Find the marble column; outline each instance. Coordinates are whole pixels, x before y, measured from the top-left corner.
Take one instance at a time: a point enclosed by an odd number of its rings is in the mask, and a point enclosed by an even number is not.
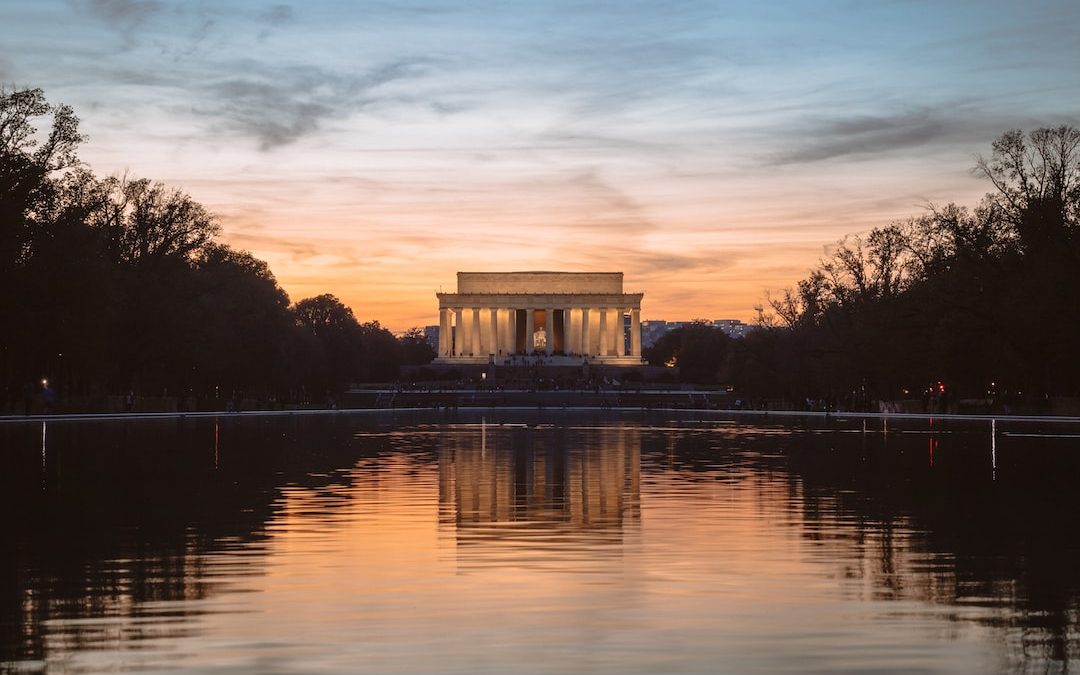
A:
[[[590,309],[586,307],[581,310],[582,317],[581,322],[581,344],[580,353],[584,356],[591,356],[590,333],[590,327],[589,323],[590,317]]]
[[[564,326],[563,327],[563,352],[565,355],[569,355],[573,352],[572,345],[572,324],[571,309],[563,309],[562,312]]]
[[[582,354],[581,337],[581,309],[575,308],[570,311],[572,336],[571,337],[571,343],[572,353],[576,355]]]
[[[599,338],[599,356],[609,356],[610,336],[608,325],[608,316],[609,312],[607,308],[599,308]]]
[[[525,354],[529,355],[533,353],[535,348],[534,341],[534,311],[531,307],[525,309]]]
[[[507,312],[508,344],[508,353],[513,354],[517,354],[517,310],[511,307]]]
[[[472,308],[471,354],[474,356],[482,356],[481,331],[480,312],[479,308]]]
[[[641,354],[641,341],[640,318],[640,309],[635,308],[631,310],[631,356],[640,358]]]
[[[545,353],[549,356],[553,354],[554,348],[554,334],[554,310],[551,306],[545,309]]]
[[[509,308],[507,316],[508,338],[508,354],[517,354],[517,345],[516,341],[517,331],[517,308]]]
[[[616,322],[615,339],[615,354],[620,357],[625,356],[625,320],[623,315],[623,311],[620,307],[614,310],[614,312]]]
[[[487,351],[490,354],[497,354],[501,351],[500,348],[498,325],[498,308],[489,308],[490,318],[490,336],[491,340],[490,345]]]
[[[451,335],[450,318],[450,311],[445,308],[440,308],[440,326],[438,346],[438,355],[441,357],[449,356]]]
[[[504,310],[500,308],[495,310],[495,318],[499,340],[498,343],[498,349],[504,356],[509,353],[507,342],[507,317]]]
[[[460,356],[464,353],[465,347],[465,331],[463,317],[463,309],[459,307],[454,309],[455,317],[454,344],[454,355]]]

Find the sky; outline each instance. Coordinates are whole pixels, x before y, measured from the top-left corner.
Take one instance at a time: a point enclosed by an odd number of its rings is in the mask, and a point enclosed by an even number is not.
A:
[[[977,154],[990,154],[992,140],[1008,129],[1080,123],[1080,2],[773,0],[768,2],[472,0],[415,2],[318,0],[289,4],[233,0],[0,0],[0,82],[10,87],[41,87],[50,101],[74,106],[87,139],[79,155],[99,176],[123,172],[180,187],[218,216],[225,242],[265,259],[293,301],[329,291],[351,306],[360,321],[376,320],[395,331],[437,322],[436,290],[454,291],[457,271],[623,271],[627,292],[644,291],[643,319],[754,318],[754,306],[805,276],[840,238],[923,213],[928,204],[975,204],[990,187],[971,171]]]

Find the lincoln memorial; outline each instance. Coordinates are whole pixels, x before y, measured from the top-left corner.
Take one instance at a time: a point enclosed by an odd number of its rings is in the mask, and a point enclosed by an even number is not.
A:
[[[487,363],[492,357],[500,360],[517,355],[544,355],[547,363],[580,363],[583,359],[607,365],[641,365],[640,305],[644,293],[623,293],[623,273],[541,272],[490,273],[458,272],[456,293],[437,293],[440,315],[439,348],[436,363]]]

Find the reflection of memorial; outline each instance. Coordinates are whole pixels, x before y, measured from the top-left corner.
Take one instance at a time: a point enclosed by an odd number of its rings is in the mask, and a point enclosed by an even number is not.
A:
[[[439,461],[440,510],[444,524],[455,524],[459,530],[488,525],[499,525],[503,534],[538,529],[573,530],[620,529],[628,522],[639,520],[640,476],[640,432],[635,428],[612,427],[589,432],[590,443],[583,449],[579,438],[567,444],[567,430],[483,425],[476,434],[448,436],[441,449]]]

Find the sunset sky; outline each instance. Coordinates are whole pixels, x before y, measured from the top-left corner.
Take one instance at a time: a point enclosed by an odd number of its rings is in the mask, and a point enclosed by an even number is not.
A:
[[[101,175],[126,171],[181,187],[219,216],[225,241],[266,260],[294,301],[324,292],[336,293],[364,321],[377,319],[393,330],[437,322],[436,290],[453,290],[456,271],[624,271],[628,291],[646,291],[642,318],[751,318],[768,290],[794,284],[841,237],[921,213],[927,202],[974,204],[989,187],[970,172],[975,157],[1006,129],[1080,123],[1080,2],[911,1],[667,2],[476,1],[267,3],[154,0],[0,0],[0,83],[43,88],[50,101],[73,105],[88,138],[80,157]]]

